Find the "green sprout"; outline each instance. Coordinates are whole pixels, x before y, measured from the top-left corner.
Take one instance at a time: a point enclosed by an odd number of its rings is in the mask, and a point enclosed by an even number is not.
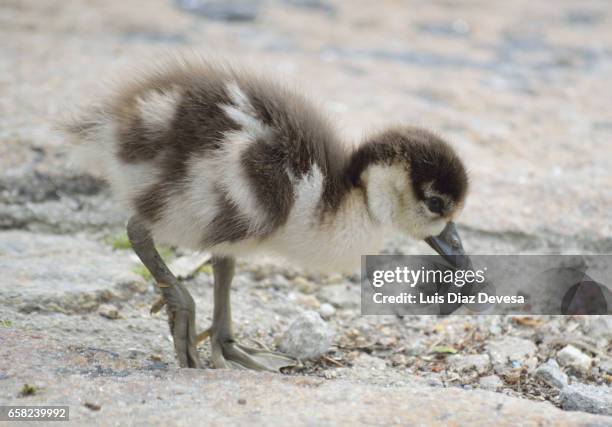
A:
[[[124,232],[117,235],[112,236],[108,236],[104,241],[111,246],[113,250],[125,250],[131,248],[131,244],[127,235],[128,234]]]
[[[19,396],[23,397],[36,395],[38,391],[38,389],[36,386],[32,385],[25,383],[27,384],[24,384],[20,391]]]
[[[213,271],[212,264],[208,263],[202,265],[198,270],[199,273],[204,273],[209,275],[213,273]]]
[[[135,266],[132,269],[132,271],[140,276],[147,281],[148,281],[153,278],[152,277],[152,276],[148,269],[143,265],[140,264]]]

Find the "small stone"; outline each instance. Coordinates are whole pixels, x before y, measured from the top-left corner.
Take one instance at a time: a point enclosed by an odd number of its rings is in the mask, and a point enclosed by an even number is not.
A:
[[[303,360],[316,358],[326,353],[329,349],[332,343],[334,334],[332,330],[316,311],[306,311],[293,321],[281,338],[279,342],[279,346],[280,350],[292,356]]]
[[[581,384],[573,384],[563,388],[559,397],[562,408],[566,410],[589,412],[595,414],[612,415],[612,388],[607,386],[597,386]]]
[[[330,303],[336,307],[347,308],[355,308],[360,307],[361,299],[359,287],[351,284],[339,283],[341,284],[334,284],[322,286],[318,292],[318,296],[320,300]]]
[[[601,340],[608,341],[612,340],[612,316],[607,316],[589,316],[588,322],[585,328],[589,336],[597,340]]]
[[[313,295],[307,295],[299,294],[297,297],[297,302],[302,306],[307,309],[311,310],[315,310],[319,308],[321,305],[320,301]]]
[[[344,278],[341,274],[333,274],[326,277],[325,280],[326,283],[331,285],[332,284],[337,284],[343,282]]]
[[[477,354],[473,355],[454,355],[447,358],[450,367],[459,372],[475,371],[478,373],[484,373],[489,369],[491,365],[489,356],[486,354]]]
[[[108,319],[115,320],[119,318],[119,313],[118,309],[114,306],[109,304],[101,304],[98,308],[98,314]]]
[[[327,303],[322,303],[319,309],[319,313],[323,319],[328,319],[335,315],[336,309],[331,304]]]
[[[294,286],[301,292],[303,293],[310,294],[314,293],[316,291],[317,287],[314,283],[300,276],[294,278],[293,281]]]
[[[512,369],[510,370],[506,370],[503,374],[503,378],[505,383],[508,384],[518,384],[521,380],[522,372],[521,374],[522,369]]]
[[[144,357],[146,354],[145,352],[139,349],[131,348],[129,348],[127,354],[127,358],[132,359],[136,359]]]
[[[498,336],[502,334],[502,330],[500,326],[496,324],[491,324],[488,328],[489,333],[494,336]]]
[[[482,389],[493,391],[496,391],[503,387],[504,384],[500,377],[496,375],[491,375],[489,376],[481,377],[479,380],[479,384]]]
[[[270,283],[276,288],[285,288],[290,286],[290,284],[287,278],[283,275],[277,273],[270,277]]]
[[[407,361],[406,356],[400,353],[396,353],[398,354],[394,354],[391,358],[391,362],[396,366],[402,366],[406,365]]]
[[[528,372],[532,372],[538,365],[538,361],[537,357],[533,356],[534,357],[531,357],[525,361],[524,365],[528,370]]]
[[[178,279],[184,279],[193,277],[203,265],[211,260],[211,255],[206,252],[195,252],[190,254],[178,257],[171,261],[168,267]]]
[[[101,405],[95,403],[89,402],[85,402],[84,405],[87,408],[93,411],[98,411],[101,409]]]
[[[563,372],[561,370],[557,362],[553,359],[549,359],[547,362],[541,365],[536,369],[534,376],[541,379],[549,385],[556,388],[561,389],[567,385],[568,379],[567,375]]]
[[[425,380],[427,384],[428,385],[432,387],[444,387],[444,383],[441,378],[441,374],[437,373],[431,373],[425,376]]]
[[[612,360],[608,360],[610,359],[602,361],[599,364],[600,371],[604,373],[612,375]]]
[[[267,272],[262,269],[261,266],[257,265],[256,267],[255,265],[251,272],[252,276],[255,281],[260,281],[264,280],[267,276]]]
[[[397,343],[397,338],[394,336],[383,336],[378,340],[382,346],[387,347],[394,347]]]
[[[242,405],[246,405],[247,402],[246,399],[240,398],[242,399],[238,399],[238,404]]]
[[[505,338],[489,342],[486,347],[488,353],[492,362],[496,368],[499,366],[503,367],[512,361],[521,363],[523,361],[534,355],[537,351],[537,347],[532,341],[516,337],[505,337]]]
[[[510,363],[510,367],[513,369],[517,369],[521,367],[522,365],[522,364],[519,360],[513,359],[509,361]]]
[[[592,359],[587,355],[583,353],[577,348],[571,345],[568,345],[557,353],[557,359],[560,365],[570,367],[579,372],[584,374],[588,373],[591,368],[592,364]]]
[[[386,369],[386,361],[378,357],[372,356],[366,353],[361,353],[353,362],[353,368],[363,369],[367,370],[378,371],[382,371]]]
[[[324,377],[327,379],[334,379],[338,377],[338,373],[334,370],[328,370],[324,372]]]

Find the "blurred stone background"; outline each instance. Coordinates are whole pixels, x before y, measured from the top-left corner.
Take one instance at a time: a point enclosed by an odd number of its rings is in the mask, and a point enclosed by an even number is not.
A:
[[[610,317],[427,317],[359,316],[359,287],[354,277],[317,277],[274,264],[241,264],[234,290],[237,332],[273,345],[290,332],[293,320],[317,310],[336,338],[325,356],[281,377],[203,371],[187,376],[176,368],[164,314],[151,318],[147,309],[155,298],[154,287],[126,246],[123,231],[125,215],[111,199],[104,184],[67,168],[66,140],[53,130],[54,123],[104,94],[104,85],[161,56],[179,51],[232,60],[277,75],[308,95],[329,113],[347,139],[357,141],[368,132],[398,121],[429,127],[451,140],[467,162],[472,180],[471,195],[459,221],[467,250],[473,253],[612,253],[612,5],[605,0],[539,2],[466,0],[425,1],[295,0],[130,0],[3,0],[0,4],[0,360],[0,403],[71,402],[76,418],[104,424],[103,413],[127,416],[116,395],[141,408],[131,421],[157,424],[186,414],[232,422],[231,414],[242,414],[263,423],[281,423],[269,402],[281,400],[289,383],[306,403],[296,409],[294,422],[324,421],[352,414],[334,411],[344,395],[358,384],[381,395],[381,422],[409,423],[425,416],[393,398],[414,389],[424,402],[452,394],[482,410],[447,409],[421,403],[437,421],[449,417],[459,423],[507,422],[516,414],[534,413],[525,423],[573,424],[588,419],[508,396],[548,401],[563,408],[611,415]],[[212,282],[209,268],[203,267],[187,282],[198,304],[198,323],[203,329],[210,322]],[[232,384],[250,384],[268,380],[269,401],[257,401],[254,389],[240,397]],[[217,385],[218,401],[165,395],[164,389],[196,396],[208,380]],[[399,240],[390,243],[388,251],[427,252],[426,246]],[[31,397],[18,397],[24,383],[32,383],[38,391]],[[354,410],[351,420],[366,423],[370,410]],[[180,259],[187,254],[169,248],[167,257]],[[610,418],[593,418],[596,425],[610,425]],[[512,409],[488,415],[500,403]],[[398,387],[389,395],[373,387]],[[201,359],[208,360],[208,345],[202,346]],[[221,401],[247,401],[228,408]],[[493,389],[497,394],[457,389]],[[368,405],[356,396],[354,404]]]

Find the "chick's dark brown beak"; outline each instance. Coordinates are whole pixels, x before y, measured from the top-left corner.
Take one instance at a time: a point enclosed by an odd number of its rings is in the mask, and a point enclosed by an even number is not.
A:
[[[456,269],[465,270],[471,270],[473,266],[471,261],[468,255],[466,255],[465,251],[455,225],[451,220],[438,236],[425,238],[425,241],[439,254]]]

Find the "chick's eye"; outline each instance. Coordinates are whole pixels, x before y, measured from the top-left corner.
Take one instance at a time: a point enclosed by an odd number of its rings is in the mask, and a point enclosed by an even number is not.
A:
[[[441,214],[443,210],[444,206],[443,200],[439,197],[431,197],[426,199],[426,204],[429,210],[434,213]]]

